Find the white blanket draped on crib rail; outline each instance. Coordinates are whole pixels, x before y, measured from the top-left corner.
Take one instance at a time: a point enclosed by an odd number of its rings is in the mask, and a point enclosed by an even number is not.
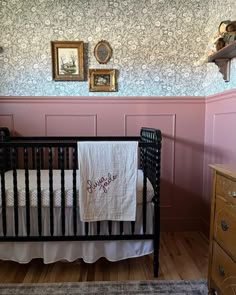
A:
[[[80,194],[79,203],[81,220],[86,222],[104,220],[129,221],[134,221],[136,214],[136,193],[137,171],[137,156],[138,142],[117,142],[111,141],[107,142],[78,142],[78,160],[80,175],[79,188]]]

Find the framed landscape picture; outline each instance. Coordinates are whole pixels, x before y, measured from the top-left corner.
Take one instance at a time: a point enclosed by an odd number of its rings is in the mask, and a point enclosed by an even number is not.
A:
[[[116,70],[112,69],[90,69],[89,72],[89,91],[94,92],[110,92],[117,91],[116,74]]]
[[[52,70],[53,80],[58,81],[84,81],[84,55],[83,51],[84,49],[84,45],[82,41],[51,41],[52,63]]]

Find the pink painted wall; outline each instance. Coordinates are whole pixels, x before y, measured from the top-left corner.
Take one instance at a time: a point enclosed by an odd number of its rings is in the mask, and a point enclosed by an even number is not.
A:
[[[215,163],[222,164],[227,164],[236,165],[236,135],[235,131],[236,123],[236,90],[226,91],[206,98],[205,134],[205,140],[203,182],[203,197],[202,219],[204,232],[207,233],[209,229],[209,216],[210,212],[209,208],[211,189],[211,172],[209,166],[207,165]]]
[[[106,97],[0,97],[0,126],[8,126],[12,134],[29,136],[52,135],[138,135],[141,126],[158,128],[162,130],[163,136],[161,187],[161,224],[162,230],[192,230],[201,228],[200,210],[201,206],[202,184],[205,105],[204,97],[133,97],[122,97],[116,98]]]
[[[162,230],[203,230],[207,235],[209,230],[210,197],[211,185],[211,174],[208,165],[212,163],[225,163],[236,164],[236,138],[235,134],[236,118],[236,90],[232,90],[203,98],[205,97],[121,97],[117,98],[105,97],[0,97],[0,126],[8,126],[12,134],[21,135],[137,135],[142,126],[160,128],[163,134],[161,198],[161,220]]]

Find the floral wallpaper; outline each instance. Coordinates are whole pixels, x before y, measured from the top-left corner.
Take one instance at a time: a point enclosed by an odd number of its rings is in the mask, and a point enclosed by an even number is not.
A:
[[[89,0],[0,0],[0,44],[3,48],[3,53],[0,53],[0,96],[7,96],[81,96],[96,95],[129,96],[166,96],[203,95],[214,92],[218,92],[236,86],[236,65],[234,60],[231,72],[231,82],[225,83],[215,65],[203,62],[207,55],[207,46],[210,37],[216,30],[222,19],[236,19],[236,3],[232,0],[221,1],[189,0]],[[81,82],[56,82],[52,80],[51,52],[50,44],[51,40],[80,40],[85,42],[85,69],[87,73],[89,68],[113,68],[118,70],[118,92],[89,92],[87,79]],[[102,39],[108,41],[113,50],[113,56],[106,65],[99,65],[94,56],[94,47]]]

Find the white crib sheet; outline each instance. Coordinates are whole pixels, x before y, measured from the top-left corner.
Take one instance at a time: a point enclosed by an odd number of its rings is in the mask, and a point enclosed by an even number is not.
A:
[[[49,170],[41,170],[41,198],[43,207],[49,207]],[[53,187],[54,207],[61,207],[61,170],[53,170]],[[14,206],[13,178],[13,172],[12,170],[5,173],[5,182],[6,202],[6,206],[10,207]],[[37,206],[37,170],[29,170],[29,180],[30,200],[30,204],[32,208]],[[72,207],[73,203],[72,176],[72,170],[65,170],[65,207]],[[25,206],[25,170],[17,170],[17,177],[18,199],[18,203],[21,208]],[[138,169],[137,186],[137,204],[142,204],[143,180],[143,171]],[[154,194],[152,185],[148,179],[147,181],[147,202],[151,201]],[[77,204],[79,204],[79,199],[78,201],[79,193],[78,188],[79,174],[78,176],[79,170],[77,170],[77,175],[76,179],[77,185]],[[2,205],[1,194],[1,189],[0,192],[0,206]]]

